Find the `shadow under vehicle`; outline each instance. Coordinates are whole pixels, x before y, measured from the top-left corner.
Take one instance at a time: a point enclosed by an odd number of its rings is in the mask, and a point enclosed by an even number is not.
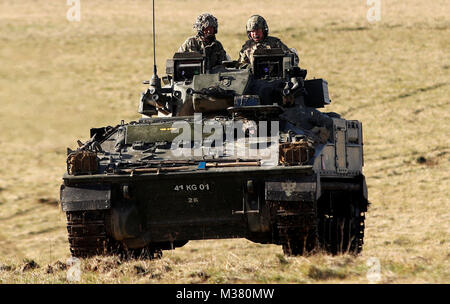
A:
[[[90,139],[75,150],[68,150],[67,167],[60,193],[62,209],[67,214],[67,225],[71,254],[78,257],[121,252],[140,254],[161,255],[161,251],[183,246],[190,240],[234,238],[246,238],[254,242],[281,245],[286,255],[301,255],[323,250],[331,254],[348,253],[356,254],[362,251],[365,215],[368,205],[367,189],[363,172],[363,142],[361,121],[343,119],[339,114],[317,110],[330,103],[327,82],[322,79],[306,79],[306,71],[293,65],[293,58],[277,49],[255,51],[253,64],[245,69],[236,68],[236,62],[224,62],[222,66],[208,67],[207,54],[191,53],[177,53],[166,63],[166,76],[159,78],[155,72],[140,100],[139,113],[143,115],[140,120],[90,130]]]

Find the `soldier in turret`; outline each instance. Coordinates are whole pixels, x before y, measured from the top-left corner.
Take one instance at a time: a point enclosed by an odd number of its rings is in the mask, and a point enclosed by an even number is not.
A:
[[[198,52],[207,56],[210,68],[221,65],[223,61],[229,60],[229,58],[221,43],[215,38],[218,31],[218,25],[217,18],[208,13],[203,13],[197,17],[196,21],[192,27],[197,31],[196,35],[189,38],[180,46],[178,52]]]
[[[247,40],[240,51],[238,63],[242,69],[250,64],[253,64],[253,54],[257,48],[263,48],[268,48],[266,49],[278,48],[282,49],[286,54],[294,54],[294,65],[298,65],[299,61],[298,54],[297,56],[296,52],[290,49],[279,39],[275,37],[268,36],[269,31],[267,23],[265,19],[261,16],[257,15],[254,15],[249,18],[246,25],[246,29],[249,40]]]

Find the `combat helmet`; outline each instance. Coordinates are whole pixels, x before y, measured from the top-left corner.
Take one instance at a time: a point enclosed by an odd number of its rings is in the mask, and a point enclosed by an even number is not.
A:
[[[251,39],[250,32],[257,29],[262,29],[263,31],[264,38],[267,37],[269,31],[268,26],[266,21],[262,16],[258,15],[254,15],[249,18],[247,22],[246,27],[247,34],[249,39]]]
[[[217,34],[218,28],[218,22],[216,17],[215,17],[211,14],[207,13],[203,13],[197,17],[196,21],[193,26],[193,28],[197,31],[198,35],[203,36],[203,29],[208,28],[206,27],[212,26],[214,29],[214,34]]]

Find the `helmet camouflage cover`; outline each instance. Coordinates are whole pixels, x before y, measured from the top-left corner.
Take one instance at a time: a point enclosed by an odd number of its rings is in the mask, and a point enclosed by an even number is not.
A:
[[[196,21],[193,26],[193,27],[199,34],[203,34],[203,29],[207,28],[207,27],[211,26],[214,28],[214,32],[216,35],[218,28],[218,22],[216,17],[215,17],[211,14],[207,13],[203,13],[197,17]]]
[[[247,22],[246,26],[246,30],[249,37],[250,39],[250,32],[257,29],[262,29],[264,34],[264,37],[267,37],[269,31],[267,23],[265,19],[261,16],[257,15],[252,15]]]

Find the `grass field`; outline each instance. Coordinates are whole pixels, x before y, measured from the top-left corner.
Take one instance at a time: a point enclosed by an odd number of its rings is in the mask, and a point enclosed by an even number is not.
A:
[[[307,257],[283,257],[280,246],[255,244],[243,239],[194,241],[175,251],[167,251],[162,259],[150,261],[121,261],[114,257],[93,258],[82,261],[82,283],[368,283],[369,259],[375,257],[380,261],[382,283],[450,283],[450,188],[449,181],[450,159],[449,131],[450,127],[450,3],[445,0],[427,1],[405,1],[381,0],[381,20],[372,24],[366,20],[368,5],[362,0],[324,1],[166,1],[156,0],[157,60],[160,75],[164,73],[164,63],[187,37],[193,34],[192,24],[199,13],[211,11],[219,20],[218,38],[234,60],[246,38],[245,23],[250,15],[262,14],[268,22],[271,35],[279,37],[289,46],[298,49],[301,67],[308,69],[308,78],[324,78],[328,81],[332,103],[326,110],[342,113],[345,118],[362,120],[364,130],[366,175],[371,206],[367,215],[364,250],[359,257],[318,255]],[[64,265],[69,256],[64,216],[58,205],[61,178],[65,169],[66,147],[75,148],[76,139],[87,140],[90,128],[138,119],[137,109],[140,93],[146,87],[140,83],[152,74],[151,1],[124,1],[81,0],[81,22],[69,22],[66,18],[68,7],[65,0],[51,1],[2,0],[0,7],[0,283],[67,283]]]

